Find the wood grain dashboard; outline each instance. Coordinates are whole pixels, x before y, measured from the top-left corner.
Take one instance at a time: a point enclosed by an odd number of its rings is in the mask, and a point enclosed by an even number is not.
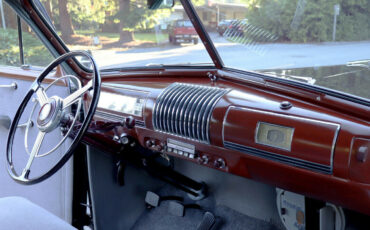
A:
[[[370,160],[367,156],[370,145],[370,135],[369,120],[364,116],[357,116],[358,111],[344,112],[329,106],[323,106],[323,95],[313,92],[295,91],[302,95],[293,95],[287,87],[281,86],[278,90],[266,89],[267,84],[232,81],[222,78],[216,82],[212,82],[206,77],[176,77],[170,76],[137,78],[138,77],[117,77],[112,76],[103,79],[102,93],[109,93],[113,98],[115,94],[136,98],[138,103],[132,106],[142,106],[142,114],[124,113],[117,109],[98,108],[94,118],[95,124],[106,123],[118,124],[123,121],[124,125],[118,125],[112,130],[105,132],[88,131],[85,142],[114,153],[120,150],[120,135],[129,136],[139,144],[146,148],[222,171],[253,179],[315,198],[331,202],[370,215]]]

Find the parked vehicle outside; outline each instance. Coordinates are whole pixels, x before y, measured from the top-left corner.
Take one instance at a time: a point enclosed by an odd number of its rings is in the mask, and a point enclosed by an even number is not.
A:
[[[192,43],[197,44],[198,42],[198,36],[190,20],[177,20],[172,23],[171,24],[169,28],[169,41],[171,44]]]
[[[228,28],[231,24],[233,20],[223,20],[221,21],[220,21],[217,27],[217,32],[222,36],[224,33]]]

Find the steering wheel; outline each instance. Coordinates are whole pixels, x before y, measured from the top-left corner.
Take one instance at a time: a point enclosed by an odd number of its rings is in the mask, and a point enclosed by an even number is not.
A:
[[[100,95],[101,79],[97,66],[92,56],[86,52],[80,51],[73,51],[60,56],[49,65],[32,84],[30,88],[18,109],[12,122],[9,132],[7,143],[6,155],[7,163],[7,169],[10,176],[17,182],[28,185],[38,183],[48,178],[58,171],[68,160],[72,155],[82,138],[88,128],[96,109]],[[77,56],[82,56],[87,58],[91,61],[92,77],[83,87],[77,78],[73,76],[78,82],[78,89],[67,97],[63,98],[56,96],[48,97],[45,91],[60,78],[51,83],[47,88],[43,88],[42,83],[46,76],[57,66],[67,60]],[[25,144],[26,149],[29,154],[28,160],[21,174],[16,172],[13,161],[13,143],[17,127],[20,119],[28,103],[35,93],[36,99],[40,107],[37,119],[36,125],[38,129],[38,133],[31,151],[28,151],[28,146]],[[70,134],[77,119],[81,103],[84,99],[84,94],[93,89],[92,97],[89,108],[85,113],[85,117],[79,126],[78,131],[74,133],[74,137],[72,142],[69,147],[53,167],[44,173],[34,178],[30,178],[31,167],[33,162],[36,158],[50,154],[59,146],[63,143]],[[70,126],[69,131],[64,134],[64,138],[51,150],[44,154],[39,154],[40,148],[45,136],[52,131],[59,127],[68,120],[68,115],[67,111],[69,107],[78,102],[79,102],[77,111]],[[27,136],[29,125],[27,125],[26,136],[25,140],[27,140]],[[35,108],[33,108],[30,118]]]

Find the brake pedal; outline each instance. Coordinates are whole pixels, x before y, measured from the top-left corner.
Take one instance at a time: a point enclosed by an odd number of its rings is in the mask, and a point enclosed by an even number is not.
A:
[[[174,201],[170,201],[169,204],[168,209],[169,213],[170,213],[175,216],[183,217],[184,215],[185,208],[184,205],[178,202]]]

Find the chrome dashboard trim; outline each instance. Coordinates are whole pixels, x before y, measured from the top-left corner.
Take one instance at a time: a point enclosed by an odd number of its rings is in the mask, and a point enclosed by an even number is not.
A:
[[[327,165],[317,163],[301,159],[283,155],[261,150],[255,148],[249,147],[235,143],[226,141],[225,143],[224,141],[224,147],[228,149],[244,153],[251,156],[265,159],[277,162],[296,167],[306,169],[317,172],[327,174],[332,174],[332,167]]]
[[[109,120],[110,121],[119,122],[123,122],[126,117],[127,116],[121,116],[114,114],[112,114],[98,110],[97,109],[94,115],[95,116],[105,119]],[[146,127],[145,122],[145,121],[135,119],[135,128],[136,126],[141,127]]]
[[[189,139],[195,141],[206,143],[210,143],[209,127],[213,109],[215,105],[222,96],[230,90],[226,89],[201,85],[197,85],[181,83],[173,83],[163,90],[156,100],[155,105],[153,108],[153,118],[152,116],[154,130],[165,133]]]

